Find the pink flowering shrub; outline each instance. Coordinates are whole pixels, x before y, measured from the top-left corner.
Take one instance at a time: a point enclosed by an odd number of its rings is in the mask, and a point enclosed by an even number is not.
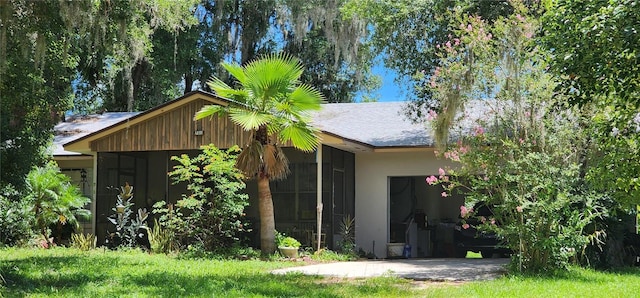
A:
[[[591,192],[581,184],[580,153],[585,143],[585,134],[576,127],[575,122],[585,121],[571,110],[560,110],[553,104],[563,98],[552,96],[555,83],[546,71],[545,62],[532,39],[537,27],[534,18],[527,17],[526,11],[519,9],[513,16],[498,19],[491,25],[476,16],[461,16],[462,21],[456,35],[441,46],[440,67],[431,76],[432,88],[442,110],[431,118],[440,157],[459,164],[455,171],[439,169],[438,177],[432,175],[425,180],[429,185],[443,185],[442,197],[447,197],[456,190],[463,190],[466,196],[465,205],[459,207],[464,229],[469,228],[466,218],[478,218],[478,230],[497,233],[514,253],[511,267],[521,271],[537,272],[563,268],[592,240],[597,239],[598,231],[586,229],[602,212],[599,195]],[[482,98],[494,113],[485,113],[476,119],[469,119],[464,107],[470,98]],[[474,124],[455,144],[450,142],[448,131],[463,120]],[[493,217],[477,217],[472,208],[478,201],[492,207]]]

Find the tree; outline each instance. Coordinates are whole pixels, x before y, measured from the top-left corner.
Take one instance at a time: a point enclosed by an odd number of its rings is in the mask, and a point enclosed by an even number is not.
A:
[[[550,70],[563,79],[556,90],[567,97],[570,103],[581,106],[592,113],[591,121],[594,125],[591,134],[596,154],[590,161],[591,166],[587,176],[592,183],[603,191],[611,193],[627,212],[635,212],[635,206],[640,203],[640,102],[640,35],[638,25],[640,21],[640,7],[636,1],[575,1],[564,0],[551,2],[543,19],[543,44],[551,53]]]
[[[586,166],[583,156],[589,149],[587,130],[589,123],[580,109],[567,107],[564,97],[552,94],[556,83],[553,76],[546,71],[546,53],[536,45],[534,38],[538,26],[535,18],[530,17],[523,6],[516,6],[516,12],[508,17],[500,17],[491,24],[478,16],[462,14],[454,20],[458,23],[451,38],[439,46],[439,64],[429,76],[429,86],[442,108],[442,113],[429,112],[443,157],[459,163],[457,169],[440,169],[440,175],[427,178],[427,183],[444,185],[445,189],[441,196],[448,197],[452,191],[460,191],[465,197],[465,205],[461,206],[462,230],[476,223],[479,230],[495,232],[505,240],[505,244],[513,251],[512,268],[519,271],[538,272],[567,268],[571,258],[579,257],[590,242],[599,243],[603,240],[602,226],[594,222],[605,214],[604,202],[609,194],[594,190],[584,178],[582,169]],[[480,205],[490,208],[492,216],[477,213],[473,208]]]
[[[1,111],[0,124],[1,128],[0,151],[0,188],[11,186],[21,193],[24,189],[26,175],[34,165],[43,166],[50,154],[48,150],[52,137],[52,128],[72,106],[75,101],[73,86],[78,90],[86,90],[98,103],[88,104],[95,106],[109,103],[114,96],[93,96],[114,85],[115,74],[127,66],[129,70],[148,55],[149,47],[148,43],[151,29],[160,28],[179,31],[192,14],[188,7],[189,1],[153,1],[147,0],[125,1],[38,1],[10,0],[0,2],[0,97]],[[122,109],[130,102],[124,101]],[[123,85],[130,86],[129,79]],[[126,87],[119,90],[131,90]],[[19,196],[11,199],[19,200]]]
[[[453,10],[479,16],[490,24],[499,17],[509,15],[515,11],[513,1],[505,0],[490,1],[462,0],[350,0],[344,5],[343,12],[348,16],[356,15],[369,23],[372,30],[370,42],[374,53],[380,53],[386,67],[395,70],[399,75],[398,79],[409,93],[409,99],[413,100],[406,109],[406,113],[414,120],[422,120],[427,116],[422,113],[425,107],[440,111],[439,101],[434,99],[429,85],[429,77],[421,74],[431,74],[439,62],[437,44],[443,44],[450,39],[458,25],[458,18],[453,14]],[[539,1],[524,1],[534,14],[538,12]]]
[[[63,19],[58,13],[60,3],[52,1],[0,1],[0,97],[1,113],[0,120],[1,128],[0,151],[0,188],[13,186],[19,193],[24,190],[26,175],[34,165],[44,165],[47,155],[46,150],[52,139],[51,129],[61,113],[69,108],[71,103],[71,85],[70,81],[77,63],[71,44],[69,33]],[[21,198],[10,198],[15,201]]]
[[[592,1],[562,0],[552,2],[544,16],[544,44],[552,54],[551,70],[564,77],[558,89],[568,96],[572,103],[582,104],[601,100],[604,96],[614,100],[630,103],[640,108],[640,34],[638,26],[640,22],[640,7],[636,1],[631,0],[613,1],[600,0]]]
[[[48,162],[44,167],[34,167],[27,177],[28,201],[32,202],[35,219],[35,226],[38,232],[47,239],[49,235],[48,230],[51,224],[56,224],[56,236],[60,239],[62,227],[66,225],[71,225],[75,228],[79,227],[78,217],[88,219],[91,213],[83,207],[90,202],[90,198],[83,197],[78,188],[70,183],[70,178],[60,172],[55,162]]]
[[[309,152],[315,150],[319,143],[317,136],[318,130],[310,125],[309,111],[318,110],[323,99],[322,94],[311,86],[299,83],[299,79],[303,72],[303,66],[299,60],[285,54],[271,54],[261,59],[252,61],[243,66],[237,64],[221,63],[223,67],[238,81],[238,88],[233,88],[216,76],[207,83],[218,95],[233,100],[228,107],[213,105],[205,106],[195,116],[195,120],[218,115],[228,115],[233,122],[252,133],[247,147],[239,154],[236,165],[248,177],[256,177],[258,186],[261,248],[262,253],[270,254],[275,251],[275,223],[272,197],[269,184],[270,180],[285,177],[289,172],[287,159],[279,145],[290,141],[295,148]]]

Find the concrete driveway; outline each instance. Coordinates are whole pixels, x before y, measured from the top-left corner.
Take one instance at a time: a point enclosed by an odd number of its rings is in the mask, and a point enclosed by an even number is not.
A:
[[[329,263],[287,268],[272,271],[273,274],[284,274],[292,272],[299,272],[308,275],[314,275],[349,278],[356,278],[380,276],[394,276],[407,279],[437,281],[469,281],[494,279],[506,273],[505,265],[509,262],[509,258],[481,259],[459,259],[449,258],[447,259],[413,259],[391,260],[373,260]]]

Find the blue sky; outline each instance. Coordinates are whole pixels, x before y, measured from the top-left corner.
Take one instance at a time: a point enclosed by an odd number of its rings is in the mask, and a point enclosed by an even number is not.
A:
[[[407,93],[405,89],[400,87],[397,82],[394,81],[398,74],[394,71],[386,68],[380,64],[374,66],[372,69],[373,74],[381,76],[382,82],[382,86],[375,92],[373,92],[372,96],[377,97],[379,102],[400,101],[405,101],[407,98]],[[360,101],[360,96],[357,96],[357,101]]]

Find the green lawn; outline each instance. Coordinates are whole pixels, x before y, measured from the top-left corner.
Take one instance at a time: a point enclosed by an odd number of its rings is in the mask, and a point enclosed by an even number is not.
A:
[[[0,250],[0,273],[4,279],[4,284],[0,289],[3,296],[10,297],[170,297],[195,296],[209,297],[216,296],[243,297],[470,297],[624,297],[638,296],[640,287],[640,270],[632,270],[622,273],[602,273],[589,270],[575,269],[564,277],[546,278],[524,277],[508,277],[493,281],[458,284],[444,283],[412,282],[388,277],[369,279],[353,279],[345,280],[305,276],[296,274],[280,276],[267,273],[272,269],[301,264],[292,262],[254,261],[185,260],[163,255],[151,255],[135,251],[116,252],[99,250],[83,252],[77,250],[57,248],[48,250],[8,249]]]

